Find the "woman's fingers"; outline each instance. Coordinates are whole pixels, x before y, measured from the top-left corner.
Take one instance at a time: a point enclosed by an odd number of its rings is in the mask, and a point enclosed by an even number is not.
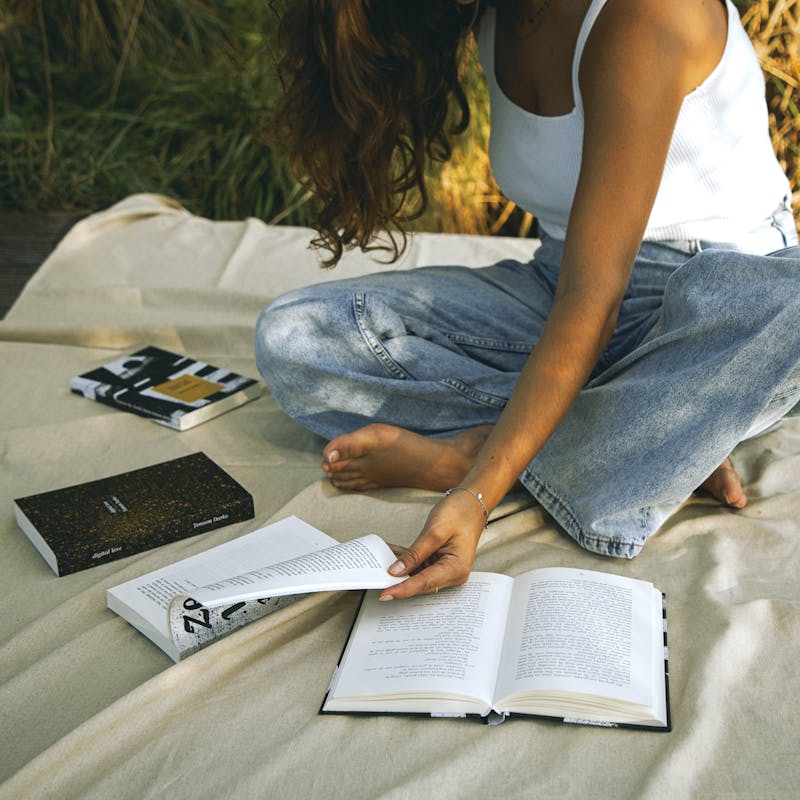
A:
[[[442,589],[463,584],[469,576],[469,569],[463,563],[459,564],[456,559],[450,556],[444,556],[413,575],[403,582],[383,591],[379,597],[380,600],[402,599],[422,594],[429,594],[437,592]]]
[[[424,565],[425,561],[438,551],[441,545],[441,540],[435,535],[425,529],[410,547],[404,548],[398,554],[398,559],[388,570],[393,576],[398,577],[411,574]]]
[[[399,558],[388,570],[395,577],[410,576],[406,581],[383,591],[380,596],[381,600],[399,599],[437,591],[441,589],[462,584],[467,580],[474,560],[478,540],[483,529],[482,515],[475,515],[471,505],[460,503],[460,498],[449,497],[440,502],[430,514],[422,532],[409,548],[392,547],[393,551]]]

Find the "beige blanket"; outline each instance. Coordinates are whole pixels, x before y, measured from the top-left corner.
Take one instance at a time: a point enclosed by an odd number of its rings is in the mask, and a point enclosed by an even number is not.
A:
[[[351,255],[333,273],[319,271],[307,230],[267,226],[257,221],[213,223],[191,215],[163,197],[135,196],[78,224],[37,273],[0,328],[3,386],[0,396],[0,446],[3,474],[0,642],[0,798],[10,798],[541,798],[800,798],[800,590],[800,422],[794,421],[740,447],[734,455],[752,501],[744,511],[732,512],[703,497],[690,501],[632,562],[604,559],[581,550],[538,509],[513,498],[486,534],[476,567],[513,575],[535,566],[566,565],[608,570],[651,580],[668,595],[673,731],[667,734],[585,728],[517,717],[494,729],[471,721],[391,717],[319,716],[318,709],[356,610],[357,593],[317,594],[256,623],[177,665],[104,605],[106,588],[293,513],[342,540],[372,531],[399,543],[411,542],[436,497],[421,491],[390,490],[361,495],[336,492],[322,478],[318,459],[323,442],[287,419],[269,395],[183,434],[70,394],[67,379],[139,344],[155,343],[255,376],[252,340],[254,320],[265,301],[290,287],[379,268],[363,254]],[[70,576],[56,578],[14,522],[11,499],[163,460],[202,449],[246,486],[255,497],[256,519]],[[435,263],[484,264],[508,255],[526,260],[533,246],[526,241],[425,234],[416,236],[404,265]]]

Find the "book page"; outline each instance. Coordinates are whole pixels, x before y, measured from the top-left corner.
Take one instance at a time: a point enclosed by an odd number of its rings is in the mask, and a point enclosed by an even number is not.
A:
[[[212,583],[193,591],[192,597],[206,607],[290,594],[350,589],[386,588],[407,579],[392,577],[387,571],[397,558],[381,537],[372,534],[278,563],[271,562],[264,566]]]
[[[191,595],[198,588],[218,580],[247,571],[255,563],[281,562],[299,555],[331,546],[336,540],[295,517],[290,517],[210,549],[109,589],[106,595],[109,607],[133,624],[160,646],[171,640],[167,610],[174,597],[181,595]],[[242,623],[252,621],[255,615],[245,616],[240,609],[236,616]],[[207,636],[207,628],[199,624],[196,628]],[[261,604],[253,604],[267,613],[270,609]]]
[[[367,593],[324,710],[397,710],[427,712],[440,710],[457,711],[459,707],[447,703],[437,706],[431,698],[436,695],[459,695],[465,698],[477,698],[478,703],[462,704],[461,712],[488,713],[497,671],[512,581],[506,575],[475,572],[466,584],[431,594],[382,604],[375,593]],[[388,705],[384,699],[403,697],[399,706]]]
[[[498,698],[536,690],[586,693],[648,706],[652,703],[653,613],[653,584],[608,574],[583,570],[548,568],[532,571],[516,578],[511,600],[502,669],[497,691]]]

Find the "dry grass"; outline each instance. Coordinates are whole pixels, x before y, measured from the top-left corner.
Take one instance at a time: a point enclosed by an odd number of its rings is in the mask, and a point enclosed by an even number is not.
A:
[[[420,230],[436,230],[452,233],[494,234],[499,233],[525,237],[533,232],[533,216],[519,209],[502,195],[493,179],[488,154],[489,124],[489,100],[478,62],[475,44],[469,48],[461,76],[471,102],[472,122],[468,131],[459,142],[450,161],[432,169],[432,208],[413,226]]]
[[[800,93],[800,0],[755,0],[748,3],[739,3],[744,24],[753,42],[767,80],[767,88],[773,144],[779,159],[792,184],[795,218],[800,220],[800,110],[798,106]]]
[[[488,110],[486,98],[473,63],[466,67],[467,82],[476,101],[475,123],[466,138],[462,152],[436,173],[433,193],[436,209],[421,220],[419,228],[435,228],[451,232],[492,233],[525,236],[531,232],[531,218],[502,196],[492,178],[485,147],[488,137]],[[792,186],[795,216],[800,224],[800,90],[800,0],[735,0],[765,73],[773,146]]]

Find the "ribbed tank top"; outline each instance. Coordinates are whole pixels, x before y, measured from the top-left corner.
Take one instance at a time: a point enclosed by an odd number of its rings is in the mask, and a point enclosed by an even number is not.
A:
[[[769,216],[789,191],[789,184],[773,152],[769,134],[764,79],[753,48],[732,1],[726,0],[728,15],[727,41],[721,60],[705,81],[684,98],[673,134],[661,182],[644,237],[649,241],[688,240],[734,242]],[[513,103],[501,90],[495,76],[495,8],[488,8],[481,22],[478,38],[480,60],[486,77],[491,107],[490,158],[495,179],[506,197],[536,216],[545,232],[563,240],[581,165],[584,118],[578,74],[581,57],[592,27],[607,0],[592,0],[578,36],[572,67],[572,83],[575,106],[568,114],[552,117],[536,115]]]

